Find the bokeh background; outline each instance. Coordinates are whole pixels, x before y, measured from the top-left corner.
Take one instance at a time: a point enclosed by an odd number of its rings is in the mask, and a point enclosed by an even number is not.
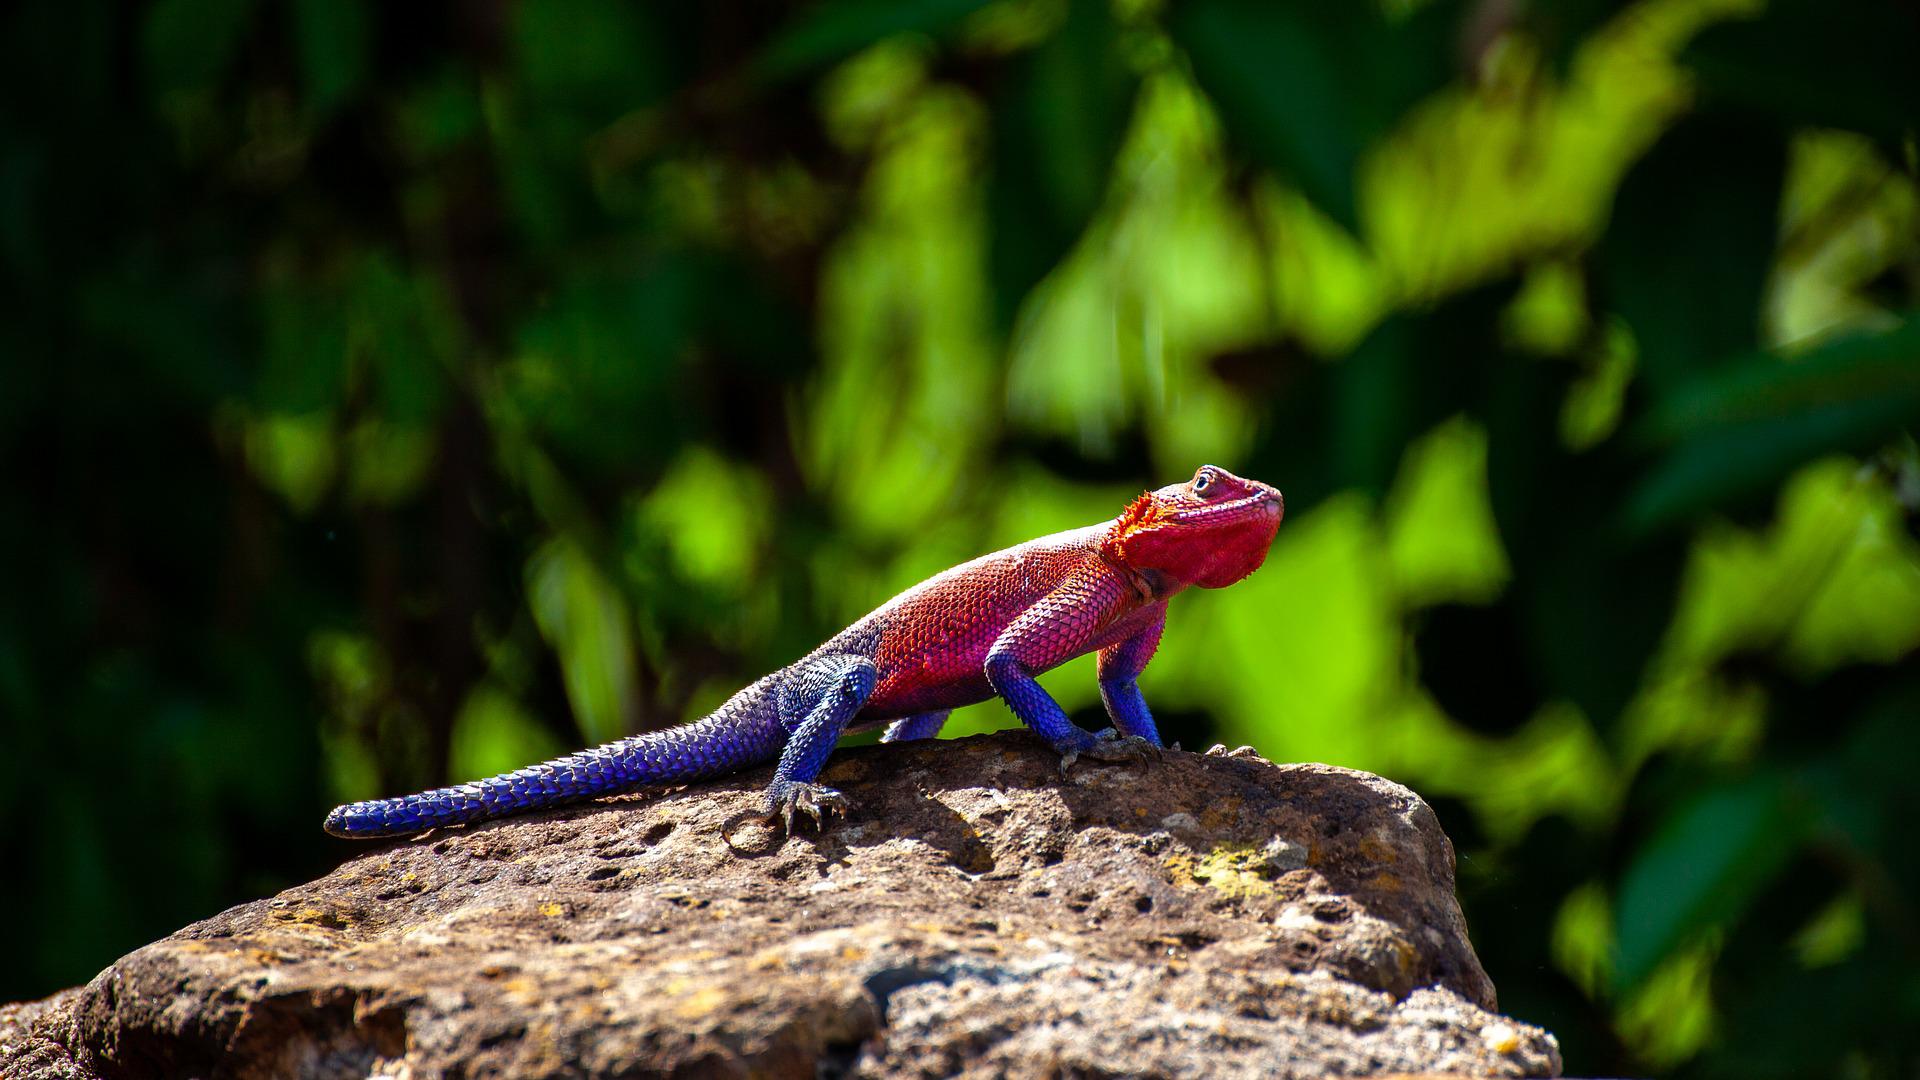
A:
[[[1130,496],[1212,461],[1283,487],[1290,513],[1266,569],[1231,590],[1183,597],[1145,685],[1169,738],[1380,771],[1424,793],[1457,843],[1463,904],[1506,1010],[1558,1032],[1574,1075],[1914,1077],[1920,1063],[1920,849],[1912,820],[1920,746],[1920,467],[1910,432],[1920,417],[1920,19],[1896,2],[1400,0],[824,0],[810,5],[559,0],[179,0],[118,4],[20,0],[0,20],[0,715],[2,1000],[48,994],[184,923],[321,872],[353,850],[318,829],[329,805],[486,774],[582,745],[689,719],[920,577],[990,548],[1112,516]],[[1046,680],[1084,723],[1100,721],[1090,659]],[[950,735],[1013,724],[992,702],[957,715]]]

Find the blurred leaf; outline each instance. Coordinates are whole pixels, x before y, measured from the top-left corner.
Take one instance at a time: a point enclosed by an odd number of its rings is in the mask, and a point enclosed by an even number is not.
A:
[[[1786,158],[1785,138],[1781,132],[1713,116],[1700,116],[1682,122],[1667,134],[1627,177],[1618,194],[1601,261],[1605,302],[1629,322],[1639,348],[1638,363],[1657,393],[1667,391],[1694,371],[1724,362],[1758,346],[1762,293],[1771,268]]]
[[[572,468],[592,476],[627,472],[665,461],[683,430],[684,415],[675,395],[681,355],[693,330],[704,279],[687,260],[665,259],[640,270],[577,273],[558,290],[544,309],[521,326],[519,357],[507,368],[504,385],[524,414]]]
[[[308,109],[317,116],[327,116],[351,96],[365,79],[369,62],[370,14],[365,0],[296,0],[292,11],[296,50],[306,87]]]
[[[449,311],[431,276],[410,276],[390,258],[368,257],[351,281],[346,313],[352,355],[366,369],[355,373],[368,381],[385,418],[405,423],[420,423],[432,420],[449,392],[443,358],[458,351],[458,319]]]
[[[1716,431],[1831,406],[1885,398],[1920,400],[1920,312],[1915,312],[1894,329],[1882,332],[1849,334],[1803,353],[1784,358],[1769,354],[1745,357],[1742,362],[1696,378],[1655,404],[1641,428],[1645,436],[1664,441],[1679,441]]]
[[[1385,553],[1403,605],[1410,608],[1448,601],[1488,604],[1504,590],[1511,572],[1489,504],[1486,479],[1487,436],[1482,427],[1461,417],[1445,422],[1409,446],[1382,509],[1386,538]]]
[[[160,0],[147,11],[144,40],[149,77],[156,89],[162,92],[213,87],[227,71],[247,26],[252,0]]]
[[[652,7],[611,0],[524,0],[512,6],[513,47],[528,89],[540,100],[579,111],[589,123],[603,123],[657,99],[665,90],[675,54],[656,25]],[[549,119],[546,126],[565,128]]]
[[[358,424],[347,434],[342,448],[346,471],[345,491],[350,500],[378,505],[395,505],[413,496],[425,481],[436,456],[431,430],[368,419]]]
[[[1894,146],[1920,124],[1920,63],[1915,62],[1915,43],[1920,40],[1920,8],[1903,0],[1853,0],[1842,5],[1809,0],[1772,0],[1758,18],[1709,27],[1682,56],[1697,71],[1706,99],[1769,114],[1783,127],[1836,127],[1863,132]]]
[[[1070,249],[1104,201],[1114,158],[1123,140],[1137,85],[1118,48],[1118,31],[1106,0],[1075,0],[1063,26],[1040,46],[1017,57],[993,108],[993,163],[988,195],[991,230],[990,257],[1002,326],[1011,326],[1019,301]]]
[[[331,297],[308,290],[263,285],[259,298],[262,358],[254,382],[253,397],[264,408],[288,412],[310,412],[337,407],[347,392],[348,360],[348,331],[340,304]]]
[[[1842,338],[1790,359],[1761,354],[1690,380],[1658,403],[1637,431],[1643,439],[1674,447],[1639,483],[1622,514],[1628,528],[1640,534],[1763,491],[1796,467],[1826,452],[1869,452],[1905,427],[1920,422],[1920,318],[1911,317],[1893,331]]]
[[[1513,293],[1510,282],[1501,282],[1451,300],[1426,313],[1393,316],[1376,328],[1335,370],[1333,400],[1329,403],[1335,428],[1332,437],[1335,483],[1378,495],[1384,493],[1400,464],[1404,449],[1420,435],[1457,412],[1473,409],[1492,368],[1504,360],[1497,347],[1497,317]]]
[[[262,484],[281,495],[298,515],[310,514],[331,487],[339,466],[339,453],[333,433],[333,418],[325,412],[294,415],[285,414],[268,416],[248,425],[244,450],[249,467]]]
[[[683,580],[734,597],[754,589],[755,565],[772,525],[770,500],[761,476],[727,462],[711,452],[694,451],[684,454],[651,490],[638,513],[645,526],[664,539],[671,562]]]
[[[1637,853],[1622,879],[1614,924],[1618,953],[1614,977],[1616,986],[1626,990],[1637,986],[1683,943],[1736,917],[1797,851],[1806,834],[1806,822],[1783,774],[1763,772],[1701,792],[1669,814],[1649,841]]]
[[[1530,361],[1509,364],[1491,392],[1488,408],[1490,492],[1502,542],[1514,565],[1513,587],[1523,618],[1524,638],[1544,689],[1574,701],[1595,723],[1612,723],[1640,686],[1645,668],[1670,621],[1685,549],[1679,538],[1659,537],[1634,544],[1609,525],[1606,510],[1622,501],[1644,465],[1640,454],[1617,438],[1575,454],[1560,439],[1557,411],[1577,373],[1570,366]],[[1494,668],[1488,677],[1506,677]]]
[[[441,153],[458,145],[475,134],[481,128],[481,109],[473,79],[454,69],[439,72],[408,91],[396,105],[396,119],[400,140],[411,153],[423,156]]]
[[[1302,0],[1199,0],[1174,6],[1168,27],[1189,55],[1196,79],[1215,104],[1239,147],[1279,173],[1350,232],[1359,232],[1355,175],[1360,157],[1413,103],[1444,84],[1452,75],[1452,26],[1458,23],[1458,7],[1446,0],[1425,4],[1406,19],[1390,23],[1373,3],[1315,3]]]
[[[549,760],[569,749],[530,716],[509,694],[492,685],[481,685],[468,696],[454,724],[449,750],[449,772],[456,778],[485,777],[517,769],[531,762]]]
[[[1277,349],[1259,359],[1279,383],[1252,462],[1276,476],[1287,476],[1288,493],[1310,503],[1337,489],[1356,488],[1377,496],[1384,494],[1400,466],[1407,446],[1451,416],[1480,409],[1488,386],[1498,384],[1497,370],[1512,359],[1500,351],[1499,319],[1513,294],[1514,282],[1498,281],[1424,311],[1397,314],[1380,323],[1344,360],[1324,364]]]
[[[1844,1075],[1843,1061],[1911,1061],[1920,1048],[1920,994],[1916,992],[1909,951],[1890,938],[1872,942],[1843,962],[1811,969],[1797,964],[1777,964],[1753,979],[1742,980],[1736,993],[1725,994],[1714,1053],[1702,1074],[1729,1080],[1796,1080],[1803,1077]]]
[[[932,33],[943,30],[971,12],[986,5],[986,0],[829,0],[815,4],[774,38],[758,62],[758,72],[767,79],[783,79],[843,58],[892,35],[911,32]]]
[[[1633,1048],[1634,1058],[1654,1075],[1667,1074],[1699,1052],[1712,1039],[1714,1018],[1713,985],[1715,955],[1711,944],[1702,942],[1675,950],[1619,1002],[1614,1024],[1619,1036]]]
[[[564,676],[568,702],[581,732],[590,742],[606,742],[628,732],[638,706],[631,616],[620,592],[579,544],[569,539],[553,539],[541,547],[527,562],[525,574],[526,599],[542,634],[556,651]]]

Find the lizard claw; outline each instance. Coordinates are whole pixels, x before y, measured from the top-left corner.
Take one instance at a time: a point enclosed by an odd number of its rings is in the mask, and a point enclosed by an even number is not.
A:
[[[776,817],[781,820],[788,834],[793,834],[796,812],[812,819],[816,830],[823,829],[827,820],[836,812],[844,815],[852,809],[854,803],[842,792],[819,784],[796,781],[777,781],[768,791],[765,802],[764,817],[769,821]]]
[[[1107,728],[1092,737],[1086,745],[1073,748],[1062,753],[1060,767],[1063,776],[1067,776],[1072,765],[1081,757],[1110,762],[1142,762],[1160,759],[1162,752],[1160,747],[1140,736],[1125,735],[1112,728]]]

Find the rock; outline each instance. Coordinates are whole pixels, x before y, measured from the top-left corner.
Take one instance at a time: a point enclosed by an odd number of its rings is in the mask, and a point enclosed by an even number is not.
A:
[[[1063,781],[1055,757],[1024,732],[841,751],[824,778],[859,801],[854,816],[819,835],[786,836],[754,823],[723,828],[756,805],[765,770],[710,785],[479,825],[372,848],[341,846],[347,861],[326,877],[220,914],[127,955],[82,988],[0,1011],[0,1076],[422,1077],[949,1075],[1317,1076],[1428,1073],[1492,1076],[1557,1075],[1560,1057],[1551,1034],[1494,1014],[1494,989],[1471,949],[1454,893],[1454,854],[1429,807],[1409,790],[1369,774],[1316,765],[1274,765],[1247,755],[1172,753],[1148,766],[1081,765]]]

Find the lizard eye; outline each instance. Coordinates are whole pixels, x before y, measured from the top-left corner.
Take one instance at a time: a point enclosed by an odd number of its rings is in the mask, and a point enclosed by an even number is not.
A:
[[[1213,477],[1211,473],[1203,472],[1192,481],[1191,487],[1194,493],[1204,495],[1212,485]]]

